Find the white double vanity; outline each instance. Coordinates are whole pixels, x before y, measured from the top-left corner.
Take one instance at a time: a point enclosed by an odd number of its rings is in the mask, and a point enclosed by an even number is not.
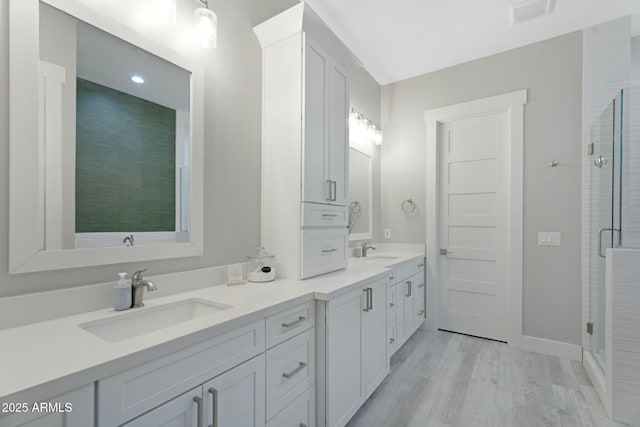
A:
[[[420,253],[381,252],[367,259],[351,259],[347,269],[303,281],[280,279],[267,284],[220,285],[148,300],[144,307],[121,313],[106,309],[29,324],[0,331],[3,349],[0,353],[0,401],[5,405],[27,403],[28,410],[23,413],[8,407],[0,417],[0,426],[151,426],[172,425],[190,427],[214,425],[221,427],[256,426],[344,426],[388,374],[390,357],[424,321],[424,256]],[[135,330],[135,324],[168,306],[171,311],[182,304],[215,306],[220,310],[202,315],[195,309],[184,319],[176,318],[172,325],[159,325],[157,330]],[[60,403],[61,413],[50,408],[42,412],[31,411],[33,404],[38,402]],[[131,333],[118,334],[119,321],[125,315],[134,327]],[[211,274],[210,269],[184,275],[199,275],[202,281]],[[64,412],[64,404],[71,404],[72,411]],[[110,324],[116,332],[109,334]]]

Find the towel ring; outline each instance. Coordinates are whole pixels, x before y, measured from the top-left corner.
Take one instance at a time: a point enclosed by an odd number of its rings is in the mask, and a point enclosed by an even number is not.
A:
[[[406,199],[408,200],[403,201],[401,207],[404,213],[409,214],[413,213],[416,209],[416,205],[412,198]]]

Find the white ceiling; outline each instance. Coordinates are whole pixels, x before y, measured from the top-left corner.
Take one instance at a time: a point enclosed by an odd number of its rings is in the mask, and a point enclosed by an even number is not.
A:
[[[387,84],[526,45],[585,28],[592,25],[630,14],[633,8],[638,8],[639,0],[556,0],[554,13],[511,27],[509,23],[509,7],[523,0],[305,0],[363,63],[365,67],[380,84]]]

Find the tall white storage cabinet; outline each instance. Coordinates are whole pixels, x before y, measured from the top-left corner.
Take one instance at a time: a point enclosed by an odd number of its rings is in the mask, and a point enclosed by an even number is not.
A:
[[[348,129],[349,73],[360,64],[344,45],[305,3],[301,3],[253,28],[263,49],[262,210],[262,245],[277,257],[279,277],[298,279],[310,277],[346,267],[348,238],[346,229],[348,192]]]

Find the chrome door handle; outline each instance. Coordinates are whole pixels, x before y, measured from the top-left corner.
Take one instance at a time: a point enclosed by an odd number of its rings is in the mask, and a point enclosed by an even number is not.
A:
[[[389,308],[392,308],[396,305],[394,303],[390,303],[389,306]]]
[[[337,199],[337,181],[331,181],[333,190],[332,191],[332,195],[333,195],[331,200],[334,201],[338,200]]]
[[[307,320],[307,318],[302,316],[298,316],[300,317],[296,320],[288,323],[283,323],[280,325],[284,328],[291,328],[299,326],[302,323]]]
[[[621,231],[620,229],[610,228],[603,228],[599,230],[598,255],[602,258],[606,258],[606,253],[602,255],[602,233],[605,231],[618,232],[619,234],[619,244],[621,240]]]
[[[308,425],[304,423],[300,423],[299,426],[300,427],[308,427]]]
[[[336,217],[339,215],[335,214],[328,214],[324,213],[326,214],[322,214],[322,217]]]
[[[307,363],[303,362],[299,362],[299,366],[292,371],[288,373],[283,373],[282,376],[287,379],[290,379],[301,371],[306,367],[307,367]]]
[[[390,338],[389,343],[392,344],[393,344],[395,340],[393,339],[395,338]]]
[[[412,283],[413,282],[409,281],[404,282],[407,284],[407,294],[406,292],[405,297],[410,297],[412,294]]]
[[[369,309],[372,310],[373,310],[373,290],[372,288],[368,288],[369,298]]]
[[[197,426],[199,427],[203,427],[203,411],[202,398],[198,396],[193,396],[193,400],[197,405]]]
[[[365,294],[365,308],[362,310],[366,312],[370,311],[369,306],[369,295],[368,288],[364,288],[363,291]]]
[[[332,201],[332,181],[330,180],[325,180],[326,184],[328,184],[328,196],[325,197],[327,201]]]
[[[212,424],[209,425],[209,427],[218,427],[218,391],[214,388],[209,388],[208,391],[212,396]]]
[[[440,249],[440,255],[444,255],[453,254],[453,252],[448,250],[449,249]]]
[[[389,276],[389,280],[393,280],[396,278],[393,276]]]

